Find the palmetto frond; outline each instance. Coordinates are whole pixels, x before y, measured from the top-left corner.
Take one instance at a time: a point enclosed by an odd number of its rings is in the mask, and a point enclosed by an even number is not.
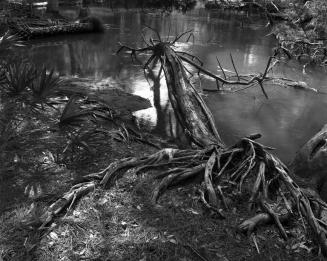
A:
[[[102,145],[106,137],[110,135],[110,131],[106,132],[96,128],[82,128],[76,131],[77,130],[75,130],[69,133],[69,140],[63,152],[67,152],[69,149],[76,152],[79,150],[88,152],[88,153],[92,154],[94,153],[94,149]]]
[[[0,37],[0,51],[3,51],[8,49],[12,47],[24,46],[23,42],[22,42],[18,36],[14,35],[11,34],[7,31],[4,35]]]
[[[59,122],[60,126],[65,126],[69,125],[74,126],[81,126],[83,123],[92,113],[90,109],[81,109],[79,105],[75,102],[77,102],[77,98],[75,97],[71,97],[65,107],[60,118]]]
[[[45,100],[55,94],[56,89],[62,85],[63,84],[63,80],[61,80],[58,76],[54,75],[54,70],[51,70],[48,74],[46,68],[44,67],[39,74],[30,87],[32,91],[35,101],[43,103]]]
[[[5,65],[3,68],[5,72],[4,74],[4,78],[2,82],[2,86],[4,87],[6,91],[9,95],[14,96],[21,94],[24,91],[29,87],[31,86],[36,76],[36,70],[34,66],[29,63],[27,63],[23,61],[18,61],[20,62],[15,62]]]

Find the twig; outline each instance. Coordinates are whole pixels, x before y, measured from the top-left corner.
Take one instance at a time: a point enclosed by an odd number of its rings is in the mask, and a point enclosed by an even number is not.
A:
[[[259,248],[255,234],[252,234],[252,239],[255,246],[258,254],[260,254],[260,252]]]
[[[154,32],[155,32],[155,33],[157,36],[159,41],[161,42],[161,40],[162,42],[161,37],[158,31],[155,29],[147,25],[144,26],[147,28],[148,28]]]
[[[201,201],[204,205],[204,206],[210,210],[211,210],[215,213],[219,215],[217,216],[221,219],[226,219],[226,218],[223,214],[221,210],[217,208],[212,206],[206,201],[204,193],[201,189],[198,189],[198,191],[200,195],[200,199]]]
[[[216,57],[216,58],[218,65],[220,68],[220,70],[222,71],[225,81],[227,78],[225,72],[221,65],[217,56]]]
[[[185,32],[184,32],[177,36],[175,38],[171,43],[171,45],[173,45],[182,37],[187,34],[192,32],[194,30],[189,30]],[[190,37],[190,35],[187,40],[188,41]]]
[[[288,239],[288,238],[284,228],[283,227],[280,221],[278,216],[270,207],[266,202],[265,203],[261,197],[260,201],[260,205],[263,211],[267,212],[272,218],[276,224],[281,234],[285,241],[286,240]]]
[[[230,52],[230,56],[233,67],[238,79],[239,81],[240,79],[240,78],[235,65],[234,62],[232,54]]]

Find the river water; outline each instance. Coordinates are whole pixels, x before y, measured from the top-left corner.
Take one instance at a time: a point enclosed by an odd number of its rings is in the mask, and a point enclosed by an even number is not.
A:
[[[146,38],[154,34],[149,30],[143,30],[145,25],[155,28],[163,37],[172,39],[176,35],[189,30],[194,30],[189,42],[181,39],[176,45],[179,50],[192,53],[200,58],[204,63],[206,68],[218,74],[216,56],[225,69],[232,70],[230,55],[231,53],[240,74],[263,72],[273,48],[276,44],[274,37],[269,35],[269,29],[265,27],[265,22],[258,18],[238,13],[215,11],[208,11],[201,7],[183,14],[175,11],[170,14],[154,10],[122,9],[110,10],[112,9],[98,8],[91,8],[92,13],[103,20],[107,28],[104,34],[91,34],[56,37],[32,42],[27,54],[34,62],[54,68],[62,75],[105,79],[111,84],[117,84],[125,90],[149,99],[154,107],[134,113],[140,125],[166,138],[179,140],[182,131],[177,125],[168,102],[164,79],[159,80],[155,77],[157,69],[145,79],[143,71],[139,64],[133,62],[128,54],[116,55],[119,42],[135,47],[143,46],[141,34],[142,30]],[[317,93],[265,84],[269,99],[264,97],[258,86],[235,93],[225,92],[221,93],[205,92],[204,97],[214,115],[219,132],[227,144],[231,144],[247,134],[262,133],[261,142],[276,148],[276,153],[284,162],[289,162],[302,144],[320,129],[327,120],[327,96],[322,92],[327,92],[327,77],[325,72],[319,69],[306,68],[294,62],[288,62],[280,65],[273,70],[274,75],[286,77],[299,81],[305,81],[310,85],[323,93]],[[215,82],[202,78],[201,87],[215,89]],[[75,16],[76,12],[67,10],[66,13]],[[150,56],[142,55],[140,59],[144,61]]]

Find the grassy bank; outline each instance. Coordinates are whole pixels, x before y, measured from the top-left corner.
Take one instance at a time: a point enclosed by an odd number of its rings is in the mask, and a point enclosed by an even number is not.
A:
[[[273,226],[258,231],[251,238],[237,232],[236,228],[239,223],[247,217],[246,202],[237,195],[229,202],[230,208],[226,219],[220,220],[213,214],[208,212],[199,201],[199,196],[193,186],[171,191],[165,194],[160,201],[160,206],[154,206],[149,199],[154,182],[150,172],[140,178],[131,173],[109,190],[96,189],[72,206],[66,215],[57,218],[50,228],[44,231],[37,231],[39,215],[47,205],[51,203],[51,199],[40,198],[32,200],[23,200],[1,215],[0,237],[0,247],[3,260],[223,260],[314,260],[315,254],[307,252],[312,250],[313,243],[299,236],[303,232],[298,229],[300,220],[294,220],[286,229],[291,238],[286,242],[281,238],[277,229]],[[97,170],[116,157],[139,155],[153,150],[144,145],[115,143],[111,145],[112,154],[108,151],[106,156],[97,158],[88,169],[76,167],[75,171],[89,172]],[[66,189],[65,185],[57,184],[57,189]]]

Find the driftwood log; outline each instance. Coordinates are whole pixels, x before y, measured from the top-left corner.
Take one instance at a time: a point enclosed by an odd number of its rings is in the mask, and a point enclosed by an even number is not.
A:
[[[34,21],[23,21],[21,20],[8,22],[11,34],[16,35],[25,40],[36,38],[41,38],[55,35],[66,34],[90,33],[93,32],[103,32],[103,27],[100,21],[96,19],[85,19],[82,21],[45,21],[35,24]]]

